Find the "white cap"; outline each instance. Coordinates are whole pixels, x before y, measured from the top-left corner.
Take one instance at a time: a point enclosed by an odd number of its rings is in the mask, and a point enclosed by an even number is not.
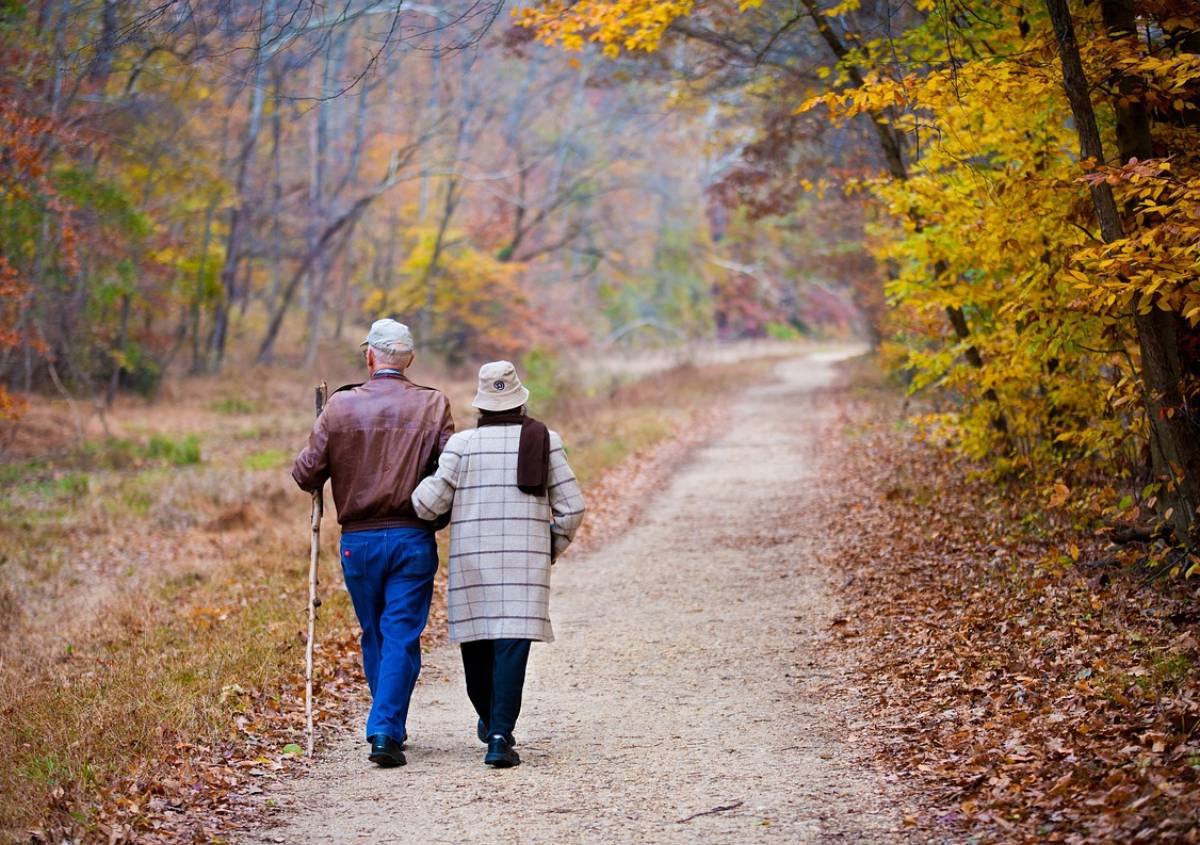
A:
[[[411,352],[415,348],[412,334],[407,326],[393,319],[385,318],[374,322],[360,347],[368,345],[392,352]]]
[[[478,390],[472,405],[478,409],[488,411],[503,411],[515,409],[525,404],[529,398],[529,392],[521,383],[514,365],[508,361],[498,361],[484,364],[480,369]]]

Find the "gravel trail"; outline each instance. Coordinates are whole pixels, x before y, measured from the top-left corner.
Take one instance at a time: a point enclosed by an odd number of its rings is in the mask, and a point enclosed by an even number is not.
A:
[[[896,842],[905,839],[892,792],[857,745],[852,726],[864,717],[846,677],[853,658],[828,649],[831,622],[839,615],[828,576],[815,562],[825,532],[806,514],[824,484],[814,470],[820,421],[833,412],[812,392],[833,379],[827,355],[782,361],[773,382],[751,388],[729,409],[721,431],[664,484],[624,536],[587,555],[568,555],[556,566],[551,606],[558,642],[533,645],[524,711],[516,731],[524,765],[500,772],[482,766],[483,747],[474,738],[475,718],[462,686],[457,646],[442,645],[431,650],[412,707],[407,767],[384,771],[370,766],[358,731],[338,739],[304,778],[270,787],[271,826],[244,838],[246,842],[530,843],[534,845],[593,843]]]

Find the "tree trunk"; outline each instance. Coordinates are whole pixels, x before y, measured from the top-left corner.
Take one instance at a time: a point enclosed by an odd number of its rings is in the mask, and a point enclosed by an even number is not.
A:
[[[435,127],[440,121],[442,73],[441,40],[441,29],[439,28],[434,34],[434,47],[431,57],[430,86],[428,102],[429,115],[425,123]],[[425,222],[428,213],[432,173],[427,151],[423,148],[417,152],[420,157],[418,195],[417,222]]]
[[[328,163],[329,131],[334,92],[334,80],[340,72],[342,49],[338,39],[330,34],[322,64],[320,88],[321,98],[313,131],[312,146],[312,174],[309,193],[310,209],[314,216],[310,237],[310,249],[315,248],[317,236],[328,221],[328,200],[326,187]],[[311,367],[316,359],[320,336],[320,324],[323,311],[324,291],[329,264],[323,251],[318,253],[307,278],[306,288],[307,312],[307,339],[304,358],[304,367]]]
[[[870,118],[890,173],[898,179],[906,179],[906,174],[901,139],[889,124],[885,116],[872,113]],[[850,51],[829,25],[829,18],[824,10],[819,8],[814,0],[801,0],[819,33],[840,62],[845,62]],[[857,67],[847,64],[847,70],[851,83],[855,87],[862,87],[865,81]]]
[[[214,371],[219,371],[222,365],[228,335],[231,308],[238,295],[237,282],[243,242],[247,233],[249,203],[247,193],[248,176],[261,128],[264,97],[262,82],[266,63],[262,54],[270,23],[274,17],[274,3],[268,0],[264,9],[264,17],[254,58],[255,64],[251,92],[250,108],[244,136],[236,164],[235,191],[235,202],[230,211],[225,261],[221,275],[222,290],[215,310],[212,330],[209,337],[208,350],[211,357],[209,367]]]
[[[103,0],[101,11],[101,35],[95,43],[95,50],[87,72],[89,79],[99,86],[103,86],[110,74],[117,45],[119,26],[117,4],[116,0]]]
[[[1183,365],[1179,353],[1177,325],[1179,316],[1153,307],[1149,314],[1133,313],[1141,357],[1139,377],[1149,423],[1153,472],[1165,485],[1158,497],[1160,515],[1170,520],[1179,543],[1190,543],[1195,540],[1197,512],[1200,501],[1200,425],[1183,392]],[[1083,158],[1104,162],[1103,149],[1074,30],[1073,21],[1066,0],[1044,0],[1057,38],[1066,92],[1074,117]],[[1152,157],[1149,121],[1144,107],[1126,95],[1117,102],[1118,142],[1122,159]],[[1126,236],[1110,184],[1099,182],[1092,185],[1091,194],[1104,242],[1110,243]],[[1100,0],[1103,18],[1110,37],[1129,37],[1136,31],[1133,5],[1127,0]],[[1120,80],[1123,93],[1133,81]]]
[[[283,201],[283,181],[281,152],[282,130],[282,73],[277,71],[275,75],[271,126],[272,138],[272,187],[270,265],[270,282],[266,305],[267,312],[272,313],[280,292],[282,265],[282,249],[283,235],[281,221]]]
[[[455,177],[450,177],[447,181],[445,198],[429,261],[422,274],[416,290],[424,290],[424,298],[419,317],[420,332],[423,337],[432,337],[434,323],[439,269],[447,232],[461,196],[459,189],[460,181]]]
[[[109,381],[104,399],[105,408],[111,408],[120,385],[120,377],[124,366],[123,362],[125,348],[128,338],[128,327],[131,310],[131,297],[130,293],[125,293],[121,299],[119,324],[118,333],[114,341],[112,349],[113,369]]]

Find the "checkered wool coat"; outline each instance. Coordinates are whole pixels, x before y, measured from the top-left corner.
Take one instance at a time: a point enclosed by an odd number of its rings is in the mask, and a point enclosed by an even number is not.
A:
[[[519,490],[515,481],[521,425],[495,425],[463,431],[452,436],[441,453],[437,472],[421,481],[411,497],[415,510],[422,518],[431,519],[451,509],[449,579],[449,631],[452,642],[507,638],[552,641],[554,637],[549,615],[551,549],[555,557],[568,546],[582,521],[585,507],[580,488],[567,461],[561,437],[551,430],[547,495],[533,496]]]

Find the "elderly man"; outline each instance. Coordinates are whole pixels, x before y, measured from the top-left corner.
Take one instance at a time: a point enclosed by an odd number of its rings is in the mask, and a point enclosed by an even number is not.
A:
[[[369,378],[366,382],[341,388],[333,394],[315,424],[308,443],[295,460],[291,476],[304,491],[316,491],[329,478],[342,534],[340,554],[345,580],[361,629],[362,661],[373,699],[366,727],[371,761],[382,767],[405,765],[403,747],[409,703],[421,666],[420,637],[427,621],[438,560],[433,524],[416,516],[409,498],[419,482],[435,470],[441,453],[454,428],[448,401],[440,391],[414,384],[404,375],[414,358],[413,338],[407,326],[390,319],[375,321],[362,344]]]

